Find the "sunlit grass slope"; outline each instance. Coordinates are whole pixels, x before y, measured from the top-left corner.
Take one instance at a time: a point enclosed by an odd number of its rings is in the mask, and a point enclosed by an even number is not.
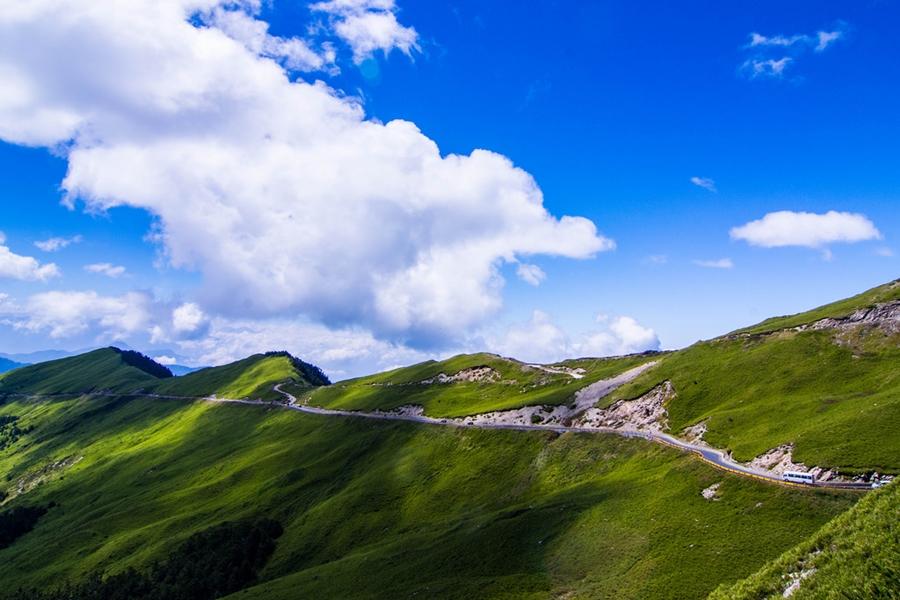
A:
[[[280,521],[286,530],[263,576],[264,583],[236,598],[553,598],[572,592],[571,598],[696,598],[747,575],[809,535],[855,500],[853,495],[788,489],[725,475],[686,455],[641,441],[594,435],[472,430],[306,415],[283,409],[157,399],[101,399],[17,401],[0,405],[0,414],[19,416],[22,424],[36,429],[0,453],[0,478],[11,491],[22,481],[42,477],[44,482],[3,506],[60,504],[41,518],[35,529],[0,553],[0,579],[8,591],[24,584],[52,585],[99,570],[110,572],[150,563],[188,536],[226,520],[266,517]],[[720,480],[719,501],[705,500],[699,492]]]
[[[639,396],[665,380],[672,380],[677,396],[667,405],[670,427],[675,432],[705,420],[709,429],[704,438],[715,446],[732,450],[737,459],[748,460],[780,444],[795,443],[794,459],[813,465],[838,467],[845,471],[900,471],[900,349],[900,336],[875,328],[867,327],[848,332],[783,330],[764,335],[731,335],[698,344],[661,357],[658,365],[605,399],[606,403]],[[852,300],[798,317],[796,321],[848,314],[874,300],[896,296],[898,287],[893,283],[858,297],[864,300]]]
[[[795,600],[898,598],[900,592],[900,487],[894,484],[867,497],[845,514],[840,515],[803,543],[787,552],[752,576],[732,586],[724,586],[711,596],[711,600],[760,600],[766,598],[781,598],[784,590],[795,579],[803,575],[798,588],[790,597]]]
[[[220,397],[274,399],[283,397],[272,389],[276,383],[289,382],[301,390],[328,383],[328,379],[319,369],[284,352],[258,354],[230,364],[205,369],[180,377],[174,377],[162,366],[134,352],[121,351],[115,348],[105,348],[84,354],[22,368],[0,376],[0,396],[13,393],[48,394],[114,393],[129,394],[137,392],[179,396],[201,397],[215,394]]]
[[[128,359],[138,353],[124,352],[116,348],[104,348],[80,355],[28,366],[0,375],[0,395],[11,393],[55,394],[64,393],[84,393],[100,391],[117,392],[127,392],[154,385],[161,379],[154,371],[164,368],[144,357],[140,360]]]
[[[245,398],[278,399],[283,397],[272,389],[276,383],[289,382],[297,389],[329,384],[328,379],[319,369],[284,352],[276,353],[258,354],[224,366],[207,368],[173,379],[161,382],[154,387],[154,393],[166,395],[195,396],[215,395],[225,398]]]
[[[874,288],[852,297],[834,302],[803,313],[787,316],[773,317],[753,326],[736,331],[735,333],[761,333],[770,332],[806,324],[825,318],[832,318],[845,316],[857,310],[868,308],[880,303],[900,300],[900,279]]]
[[[429,416],[461,416],[530,405],[556,405],[570,402],[576,391],[596,381],[617,375],[631,368],[655,359],[654,355],[637,355],[605,359],[582,359],[566,361],[557,365],[585,371],[583,379],[576,379],[565,373],[551,373],[511,359],[485,353],[458,356],[442,361],[430,361],[374,375],[337,383],[329,387],[314,390],[305,397],[313,405],[352,410],[388,410],[407,404],[422,405]],[[488,381],[441,383],[422,383],[441,375],[454,376],[463,370],[487,367],[500,374],[495,381]]]

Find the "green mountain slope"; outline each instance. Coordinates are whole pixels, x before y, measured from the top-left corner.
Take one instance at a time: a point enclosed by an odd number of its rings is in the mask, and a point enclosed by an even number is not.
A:
[[[329,383],[327,377],[316,367],[300,360],[285,352],[276,352],[255,355],[227,365],[199,370],[180,377],[174,377],[167,368],[134,351],[125,351],[115,348],[104,348],[76,356],[29,366],[0,376],[0,395],[22,393],[39,395],[43,394],[138,393],[192,397],[216,396],[230,398],[282,399],[281,395],[271,389],[278,383],[290,382],[294,389],[306,390]]]
[[[733,333],[764,333],[799,326],[823,319],[841,317],[848,315],[858,310],[869,308],[879,304],[900,301],[900,279],[898,279],[866,291],[855,296],[828,304],[809,311],[789,316],[773,317],[753,326],[738,330]]]
[[[900,370],[900,285],[896,281],[846,301],[794,317],[784,317],[747,330],[758,333],[738,333],[703,342],[661,357],[658,365],[607,397],[606,403],[637,397],[664,381],[672,381],[677,396],[667,403],[670,430],[677,434],[686,427],[704,423],[707,429],[704,439],[716,447],[730,449],[739,460],[748,460],[779,445],[794,444],[794,461],[852,472],[878,471],[900,472]],[[887,301],[880,321],[864,320],[823,323],[797,330],[791,328],[823,319],[845,317],[878,301]]]
[[[407,404],[422,405],[429,416],[454,417],[532,405],[555,405],[570,402],[576,391],[596,381],[617,375],[631,368],[655,360],[655,355],[651,354],[601,359],[583,359],[569,360],[542,368],[492,354],[482,353],[458,356],[442,361],[430,361],[378,374],[342,382],[307,393],[303,398],[313,405],[350,410],[388,410]],[[577,370],[577,378],[563,370]]]
[[[153,388],[154,393],[164,395],[199,397],[213,395],[224,398],[248,398],[272,400],[283,397],[272,389],[278,383],[289,382],[294,390],[307,390],[317,386],[324,386],[330,383],[327,377],[315,366],[300,360],[285,352],[274,352],[265,354],[258,354],[223,366],[206,368],[160,383]]]
[[[121,350],[117,348],[103,348],[80,355],[37,364],[12,371],[0,376],[0,396],[11,393],[48,394],[75,394],[95,392],[130,392],[155,385],[162,379],[172,377],[171,373],[164,367],[137,352]]]
[[[806,541],[789,551],[750,577],[732,586],[724,586],[710,596],[710,600],[760,600],[766,598],[781,598],[789,587],[795,588],[790,597],[796,600],[818,600],[836,598],[864,599],[875,598],[897,598],[900,591],[900,486],[893,484],[886,488],[873,493],[847,512],[834,519]]]
[[[13,598],[18,586],[51,586],[92,573],[114,573],[164,558],[187,537],[227,521],[269,518],[285,528],[258,585],[235,598],[386,598],[409,597],[476,598],[696,598],[754,571],[813,532],[857,499],[854,494],[790,489],[721,474],[688,455],[642,441],[600,435],[474,430],[308,415],[285,409],[160,399],[83,397],[64,400],[15,400],[0,406],[0,415],[16,416],[28,433],[0,453],[0,478],[9,496],[0,511],[17,506],[52,506],[31,531],[0,552],[0,579]],[[720,482],[716,501],[703,498],[701,490]]]

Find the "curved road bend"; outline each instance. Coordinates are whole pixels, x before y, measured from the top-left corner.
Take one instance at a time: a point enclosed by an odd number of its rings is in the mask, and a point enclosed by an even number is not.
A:
[[[355,411],[321,408],[300,404],[296,397],[282,389],[280,384],[273,389],[287,398],[289,409],[310,414],[412,422],[463,428],[472,428],[506,430],[570,432],[585,433],[601,433],[617,435],[630,438],[640,438],[696,454],[700,459],[714,467],[735,474],[785,486],[805,488],[814,487],[818,488],[868,490],[871,485],[863,483],[839,482],[817,482],[813,484],[800,484],[783,481],[779,476],[763,471],[750,468],[731,459],[722,451],[704,446],[690,443],[664,433],[610,428],[584,428],[558,425],[475,423],[468,424],[460,421],[417,415],[407,415],[392,413]],[[212,399],[221,402],[238,402],[250,404],[260,404],[253,401],[236,401],[221,399]]]

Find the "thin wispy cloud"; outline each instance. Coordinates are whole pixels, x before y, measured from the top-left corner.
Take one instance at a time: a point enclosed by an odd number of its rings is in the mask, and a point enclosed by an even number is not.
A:
[[[700,177],[695,176],[690,178],[690,182],[694,185],[707,190],[711,192],[717,192],[717,188],[714,180],[710,178]]]
[[[126,274],[126,267],[119,265],[114,265],[110,263],[96,263],[87,265],[84,268],[87,272],[104,275],[111,278],[118,278]]]
[[[663,254],[658,254],[645,257],[642,261],[643,264],[649,265],[653,265],[657,266],[664,265],[668,263],[668,256]]]
[[[697,266],[704,268],[717,269],[730,269],[734,268],[734,264],[731,258],[721,258],[723,259],[711,260],[694,260],[693,263]]]
[[[545,280],[546,274],[538,265],[522,263],[517,267],[517,274],[520,279],[532,286],[537,287]]]
[[[846,23],[840,22],[831,30],[820,30],[811,34],[777,35],[766,35],[756,32],[749,33],[749,42],[742,49],[751,55],[740,65],[740,72],[749,79],[765,78],[780,79],[784,78],[789,68],[796,64],[798,59],[808,53],[820,54],[847,36],[848,29]]]
[[[34,244],[37,248],[45,252],[55,252],[65,248],[73,244],[80,243],[84,238],[80,235],[76,235],[71,237],[52,237],[48,239],[40,241],[36,241]]]

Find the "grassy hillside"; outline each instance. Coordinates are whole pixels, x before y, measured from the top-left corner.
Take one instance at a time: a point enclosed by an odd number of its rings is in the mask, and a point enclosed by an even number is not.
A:
[[[55,394],[68,393],[77,394],[101,391],[116,392],[129,392],[154,385],[160,381],[160,377],[171,376],[166,368],[135,352],[120,350],[116,348],[103,348],[80,355],[36,364],[0,375],[0,395],[11,393]]]
[[[776,446],[787,443],[795,443],[794,458],[807,464],[836,467],[849,472],[878,470],[900,473],[900,385],[900,336],[878,328],[865,326],[847,331],[823,330],[784,330],[765,335],[727,336],[698,344],[662,357],[657,366],[606,398],[606,403],[639,396],[667,379],[673,382],[677,397],[667,405],[671,430],[676,433],[688,426],[705,421],[709,429],[704,438],[714,446],[732,450],[737,459],[748,460]],[[781,325],[819,318],[823,315],[840,316],[876,299],[884,299],[900,294],[900,287],[895,282],[852,299],[793,318],[782,318]]]
[[[283,397],[272,389],[276,383],[291,382],[295,388],[305,389],[328,384],[328,379],[318,368],[302,361],[283,351],[265,354],[259,354],[222,366],[202,369],[183,376],[162,382],[154,387],[154,393],[181,396],[201,396],[214,395],[225,398],[245,398],[278,399]]]
[[[900,593],[900,518],[900,486],[893,484],[867,497],[849,511],[833,520],[806,541],[787,552],[754,575],[732,586],[723,586],[710,596],[710,600],[761,600],[765,598],[781,598],[784,591],[793,582],[799,580],[799,585],[790,597],[796,600],[811,600],[837,598],[859,599],[878,598],[896,598]]]
[[[879,286],[852,297],[834,302],[803,313],[787,316],[773,317],[753,326],[738,330],[733,333],[765,333],[811,323],[826,318],[834,318],[846,316],[857,310],[871,307],[880,303],[900,300],[900,279],[895,281]]]
[[[104,348],[76,356],[30,366],[0,376],[0,395],[15,393],[44,394],[130,393],[139,392],[168,395],[198,397],[213,395],[231,398],[281,399],[281,395],[271,389],[279,382],[290,382],[298,389],[307,390],[314,386],[328,384],[327,378],[319,369],[284,352],[260,354],[223,366],[203,369],[181,377],[173,377],[168,369],[133,351],[123,351],[116,348]]]
[[[309,392],[305,397],[312,405],[351,410],[391,409],[406,404],[422,405],[429,416],[461,416],[537,404],[554,405],[570,402],[576,390],[596,381],[617,375],[631,368],[656,359],[651,355],[638,355],[605,359],[588,359],[568,360],[552,368],[584,369],[584,378],[577,379],[565,373],[553,373],[533,367],[515,360],[485,353],[466,355],[460,355],[444,361],[431,361],[378,374],[339,383]],[[441,375],[452,376],[464,371],[479,368],[490,368],[496,374],[492,379],[480,381],[460,381],[449,383],[427,382]]]
[[[698,598],[723,583],[747,576],[851,505],[857,496],[782,488],[722,474],[687,455],[641,441],[604,436],[472,430],[306,415],[282,409],[156,399],[102,397],[70,400],[14,401],[0,406],[0,415],[15,416],[29,432],[0,453],[0,478],[10,496],[0,510],[18,506],[52,506],[31,531],[0,552],[0,578],[9,592],[22,585],[53,585],[91,573],[146,567],[193,534],[224,522],[270,517],[285,527],[258,586],[234,598],[360,598],[433,597],[456,598]],[[719,481],[718,500],[705,500],[699,492]]]

